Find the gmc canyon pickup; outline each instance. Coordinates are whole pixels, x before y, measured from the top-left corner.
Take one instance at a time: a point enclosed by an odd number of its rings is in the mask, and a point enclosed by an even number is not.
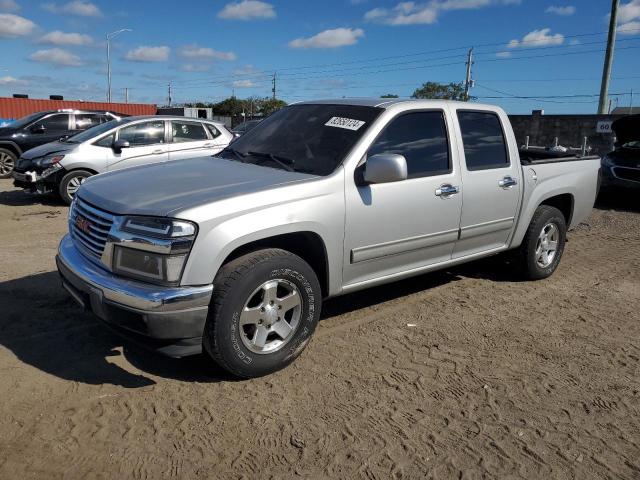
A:
[[[174,358],[206,351],[223,368],[240,377],[257,377],[280,369],[292,362],[307,345],[317,325],[323,299],[511,250],[512,265],[530,280],[543,279],[555,272],[564,249],[567,230],[587,217],[595,201],[600,163],[599,157],[521,158],[506,112],[489,105],[429,100],[343,99],[298,103],[278,111],[216,155],[129,169],[90,177],[79,189],[69,212],[69,234],[62,239],[56,259],[63,284],[71,296],[119,332]]]

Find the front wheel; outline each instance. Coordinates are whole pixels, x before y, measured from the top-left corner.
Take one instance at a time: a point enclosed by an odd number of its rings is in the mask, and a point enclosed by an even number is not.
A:
[[[87,178],[93,175],[91,172],[84,170],[75,170],[66,174],[62,179],[59,186],[59,193],[64,202],[69,205],[72,201],[78,189]]]
[[[0,149],[0,178],[10,178],[15,166],[16,161],[17,157],[12,151],[5,149]]]
[[[321,305],[321,288],[315,272],[304,260],[290,252],[279,249],[264,249],[244,255],[223,266],[214,281],[214,293],[203,337],[204,348],[221,367],[238,377],[247,378],[259,377],[284,368],[297,358],[307,345],[318,323]]]
[[[548,278],[556,270],[564,250],[567,228],[564,216],[557,208],[547,205],[541,205],[536,210],[521,245],[516,253],[516,258],[526,278],[533,280]]]

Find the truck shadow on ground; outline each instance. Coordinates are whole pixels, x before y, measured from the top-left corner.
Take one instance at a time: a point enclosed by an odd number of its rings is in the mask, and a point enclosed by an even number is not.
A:
[[[155,384],[154,376],[181,381],[207,383],[237,380],[221,369],[204,354],[182,359],[167,358],[130,343],[110,331],[93,314],[82,311],[61,286],[57,272],[48,272],[0,283],[0,345],[9,350],[21,361],[59,378],[92,385],[111,384],[127,388],[140,388]],[[342,296],[328,301],[324,304],[321,321],[353,311],[363,309],[456,281],[467,275],[464,270],[456,269],[448,271],[440,271]],[[495,264],[476,262],[475,275],[490,279],[506,277]]]
[[[10,190],[0,192],[0,205],[13,206],[22,206],[37,205],[61,207],[65,207],[67,206],[60,197],[52,194],[45,194],[29,193],[22,190]]]

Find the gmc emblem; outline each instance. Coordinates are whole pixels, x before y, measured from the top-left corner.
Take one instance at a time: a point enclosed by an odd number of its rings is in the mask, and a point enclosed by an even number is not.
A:
[[[91,233],[90,229],[91,223],[85,218],[79,215],[77,215],[75,220],[75,224],[78,229],[87,234]]]

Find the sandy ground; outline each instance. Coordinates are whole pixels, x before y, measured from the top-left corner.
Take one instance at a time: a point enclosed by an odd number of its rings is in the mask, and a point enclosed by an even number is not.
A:
[[[103,478],[360,478],[364,479],[425,478],[640,479],[640,208],[617,205],[595,209],[587,222],[571,233],[561,266],[552,278],[536,283],[518,282],[503,265],[494,259],[327,301],[323,319],[310,346],[290,368],[266,378],[238,382],[226,376],[204,356],[180,360],[166,359],[123,343],[90,315],[82,313],[60,287],[54,268],[55,249],[66,228],[67,209],[54,200],[34,197],[15,191],[6,180],[0,182],[0,478],[94,479]]]

